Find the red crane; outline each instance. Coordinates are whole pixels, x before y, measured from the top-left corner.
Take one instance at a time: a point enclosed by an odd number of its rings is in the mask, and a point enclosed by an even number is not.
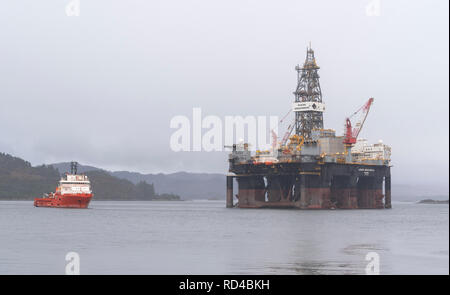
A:
[[[366,103],[350,116],[351,117],[346,118],[346,126],[344,138],[344,144],[350,146],[356,143],[357,138],[361,130],[366,119],[371,106],[374,100],[374,98],[370,98]],[[358,113],[362,114],[361,115],[360,118],[356,123],[354,128],[353,129],[351,121],[350,119]]]

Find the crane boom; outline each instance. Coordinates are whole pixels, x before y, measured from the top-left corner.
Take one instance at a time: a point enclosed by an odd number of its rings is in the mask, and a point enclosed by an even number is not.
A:
[[[348,145],[352,145],[355,144],[358,136],[361,131],[371,106],[374,100],[374,98],[370,98],[366,103],[350,116],[351,117],[346,118],[346,129],[344,139],[344,144]],[[358,113],[362,113],[360,118],[356,123],[354,128],[353,129],[351,121],[350,119]]]
[[[295,124],[292,124],[288,126],[287,131],[284,136],[281,142],[281,145],[284,146],[289,138],[289,137],[293,130],[295,126]]]

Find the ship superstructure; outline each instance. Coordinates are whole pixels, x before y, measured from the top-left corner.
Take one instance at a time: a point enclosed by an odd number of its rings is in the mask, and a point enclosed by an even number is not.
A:
[[[296,67],[298,78],[292,110],[294,114],[294,122],[287,127],[287,131],[279,142],[274,142],[270,151],[258,151],[253,156],[245,143],[235,144],[229,158],[229,174],[227,178],[227,207],[253,208],[270,207],[290,207],[303,209],[366,208],[391,208],[390,147],[380,142],[371,146],[367,140],[358,140],[358,136],[366,120],[374,99],[370,97],[366,103],[346,118],[343,136],[337,136],[335,130],[323,128],[323,114],[325,106],[322,100],[322,92],[319,81],[318,68],[313,50],[309,46],[304,64]],[[233,184],[235,178],[238,184],[236,205],[233,200]]]

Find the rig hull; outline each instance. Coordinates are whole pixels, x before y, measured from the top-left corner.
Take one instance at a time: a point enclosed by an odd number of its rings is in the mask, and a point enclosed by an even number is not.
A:
[[[286,208],[309,209],[374,209],[391,208],[390,181],[390,166],[377,165],[326,163],[322,164],[314,163],[278,163],[280,164],[262,165],[246,164],[232,165],[230,171],[235,174],[227,176],[227,207],[252,208]],[[233,203],[233,184],[235,178],[238,185],[236,197],[238,201],[237,205]]]
[[[43,207],[64,208],[87,208],[92,198],[92,194],[69,194],[61,195],[55,194],[54,196],[47,198],[36,198],[34,201],[34,207]]]

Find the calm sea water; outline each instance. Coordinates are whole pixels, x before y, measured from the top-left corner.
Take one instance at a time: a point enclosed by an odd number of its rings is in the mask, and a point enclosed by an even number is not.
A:
[[[80,254],[80,274],[364,274],[367,263],[365,257],[368,252],[379,253],[381,274],[449,274],[449,206],[405,203],[394,203],[393,210],[346,210],[324,211],[224,209],[224,201],[158,202],[92,202],[88,210],[40,208],[34,208],[32,202],[5,202],[0,202],[0,274],[65,274],[65,254],[71,250]]]

